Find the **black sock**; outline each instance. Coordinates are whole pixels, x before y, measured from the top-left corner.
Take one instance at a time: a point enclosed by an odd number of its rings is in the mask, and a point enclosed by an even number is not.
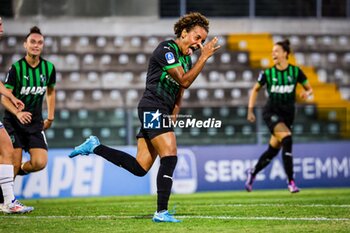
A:
[[[104,158],[112,163],[125,169],[137,176],[144,176],[147,172],[140,165],[137,161],[136,158],[122,151],[116,150],[103,145],[99,145],[94,149],[94,153]]]
[[[158,171],[157,180],[157,191],[158,195],[157,204],[157,211],[167,210],[168,208],[168,203],[171,191],[173,181],[172,180],[173,173],[175,169],[177,161],[177,156],[165,156],[167,157],[163,157],[160,161],[160,166]]]
[[[293,173],[294,173],[293,169],[293,165],[292,146],[292,137],[290,136],[288,136],[282,139],[282,146],[283,148],[282,153],[282,157],[285,171],[289,182],[292,180],[293,180]]]
[[[270,163],[271,160],[278,154],[279,150],[279,148],[273,148],[270,144],[268,148],[262,155],[261,155],[256,165],[255,166],[254,170],[252,173],[253,176],[255,176]]]

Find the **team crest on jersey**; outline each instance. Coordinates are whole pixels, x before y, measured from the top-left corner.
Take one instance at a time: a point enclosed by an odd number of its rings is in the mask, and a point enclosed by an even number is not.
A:
[[[42,74],[40,76],[40,81],[43,83],[47,82],[46,81],[46,76]]]
[[[168,64],[171,64],[175,62],[175,58],[173,53],[171,52],[167,52],[165,55],[165,57],[167,61]]]

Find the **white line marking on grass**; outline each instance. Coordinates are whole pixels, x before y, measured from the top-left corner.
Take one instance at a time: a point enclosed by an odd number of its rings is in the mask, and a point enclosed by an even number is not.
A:
[[[286,217],[246,217],[226,216],[176,216],[179,218],[192,219],[190,218],[197,219],[211,219],[230,220],[271,220],[290,221],[350,221],[350,218],[326,218],[322,217],[318,218],[300,218],[294,217],[296,218]]]
[[[302,218],[294,217],[296,218],[288,217],[248,217],[226,216],[176,216],[177,218],[182,219],[200,219],[223,220],[253,220],[276,221],[350,221],[350,218],[336,218],[314,217],[315,218],[309,217],[300,217]],[[151,216],[147,217],[148,216],[139,217],[141,216],[117,216],[109,215],[103,216],[105,215],[95,216],[38,216],[8,215],[3,215],[5,216],[0,216],[0,218],[25,219],[66,219],[70,220],[97,219],[105,220],[114,219],[147,219],[147,218],[151,219]]]
[[[310,208],[317,207],[323,207],[342,208],[350,208],[350,205],[346,205],[326,204],[265,204],[261,203],[263,204],[213,204],[209,206],[218,207],[312,207]]]

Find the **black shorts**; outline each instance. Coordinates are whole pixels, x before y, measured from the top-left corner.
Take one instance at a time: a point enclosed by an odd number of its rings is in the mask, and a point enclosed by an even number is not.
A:
[[[138,110],[138,114],[141,125],[140,131],[139,132],[136,136],[137,140],[139,138],[151,139],[150,140],[161,134],[168,132],[174,132],[173,128],[169,122],[169,116],[172,114],[167,111],[167,110],[159,108],[149,107],[140,107],[139,105]]]
[[[21,132],[19,131],[9,130],[8,133],[11,139],[14,148],[21,148],[25,150],[28,153],[29,149],[36,148],[41,148],[47,150],[48,150],[48,147],[46,137],[44,133],[44,131],[40,131],[32,133]]]
[[[295,109],[293,105],[283,106],[273,106],[267,105],[264,107],[263,114],[263,118],[265,122],[271,133],[275,132],[274,131],[275,126],[279,123],[283,123],[291,130],[292,130],[294,119],[295,113]]]

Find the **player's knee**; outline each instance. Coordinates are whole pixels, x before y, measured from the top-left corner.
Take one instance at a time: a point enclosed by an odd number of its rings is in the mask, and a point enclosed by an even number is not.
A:
[[[147,174],[148,170],[145,170],[135,159],[135,162],[133,172],[134,175],[141,177],[145,176]]]
[[[142,177],[146,175],[147,173],[147,171],[142,168],[138,169],[137,169],[134,174],[137,176]]]
[[[47,161],[45,160],[39,160],[37,161],[31,161],[32,167],[34,171],[39,171],[45,168],[47,163]]]

